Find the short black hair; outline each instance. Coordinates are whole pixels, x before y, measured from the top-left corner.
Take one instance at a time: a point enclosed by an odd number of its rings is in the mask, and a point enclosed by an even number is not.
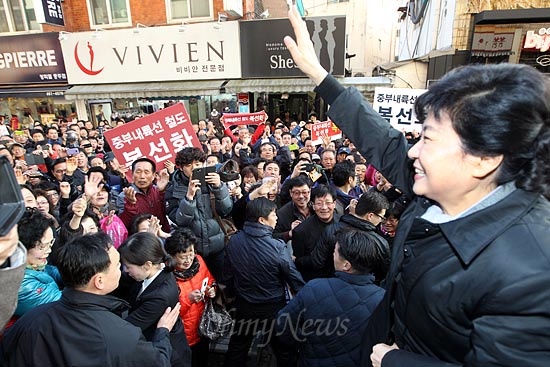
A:
[[[156,173],[156,163],[152,160],[146,157],[143,157],[139,158],[132,163],[132,172],[136,171],[135,170],[136,165],[141,162],[149,162],[151,165],[154,173],[155,171]]]
[[[311,187],[311,180],[308,180],[309,177],[307,177],[304,175],[297,175],[299,176],[289,179],[287,182],[288,187],[289,191],[293,189],[295,187],[300,187],[305,185],[309,187]]]
[[[328,195],[330,195],[334,201],[337,197],[337,193],[336,191],[332,186],[321,184],[320,184],[316,186],[316,187],[312,189],[311,196],[311,201],[313,201],[318,198],[322,198]]]
[[[263,197],[259,197],[259,198],[252,200],[247,203],[246,210],[246,221],[254,222],[258,222],[260,218],[266,218],[272,212],[277,210],[277,207],[275,203],[268,199]]]
[[[108,182],[109,178],[107,171],[101,167],[97,166],[93,167],[90,167],[86,174],[86,175],[89,179],[91,173],[98,172],[102,174],[104,183],[105,184]]]
[[[186,147],[181,150],[176,154],[175,163],[180,168],[186,165],[193,163],[194,161],[205,162],[207,157],[203,150],[199,148],[193,147]]]
[[[100,232],[76,237],[59,249],[57,256],[57,266],[66,287],[81,288],[87,285],[93,276],[108,269],[111,263],[108,252],[112,245],[112,239],[105,233]]]
[[[337,242],[339,246],[339,256],[350,262],[354,272],[361,274],[373,273],[378,281],[384,279],[387,269],[389,254],[389,248],[382,237],[375,237],[375,234],[360,230],[345,228],[347,229],[338,231],[337,236]]]
[[[379,213],[381,210],[389,208],[389,202],[387,198],[380,192],[375,189],[370,189],[363,193],[359,199],[355,209],[355,213],[359,216],[363,216],[370,212],[375,213]]]
[[[332,173],[333,182],[335,186],[340,187],[344,186],[348,183],[348,179],[355,176],[355,164],[348,160],[346,160],[335,164]]]
[[[171,233],[170,237],[166,238],[164,246],[166,251],[169,255],[174,256],[178,253],[186,252],[191,245],[195,247],[198,242],[197,238],[191,230],[187,228],[178,228]]]
[[[55,235],[55,225],[53,219],[47,217],[35,208],[26,208],[26,209],[22,217],[18,223],[18,233],[20,242],[24,245],[27,250],[33,249],[38,245],[47,229],[50,227]],[[26,184],[25,187],[34,193]]]

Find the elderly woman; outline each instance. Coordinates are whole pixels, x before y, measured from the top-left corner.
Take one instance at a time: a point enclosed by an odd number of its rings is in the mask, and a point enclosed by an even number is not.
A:
[[[61,289],[60,291],[61,279],[59,273],[56,268],[48,264],[48,256],[51,252],[52,245],[55,240],[54,235],[54,223],[52,219],[43,215],[38,209],[32,208],[28,208],[18,224],[18,231],[20,242],[24,245],[27,250],[27,264],[23,280],[18,295],[18,303],[15,315],[20,317],[26,312],[39,305],[52,302],[58,300],[61,296]]]
[[[209,340],[200,336],[198,332],[200,320],[205,308],[205,297],[213,298],[215,295],[214,279],[201,256],[196,253],[194,247],[198,240],[188,228],[175,230],[166,240],[165,247],[168,254],[172,256],[176,264],[174,272],[178,286],[180,290],[179,297],[181,306],[180,313],[182,319],[184,323],[186,336],[192,352],[192,367],[204,366],[208,366]],[[203,288],[203,283],[206,284]]]
[[[372,317],[364,338],[363,363],[378,366],[547,366],[550,356],[550,229],[548,224],[550,188],[550,88],[548,79],[532,67],[512,64],[474,65],[457,68],[432,85],[427,92],[417,99],[415,110],[423,125],[421,139],[408,152],[406,139],[375,112],[355,88],[345,89],[319,65],[305,24],[295,8],[289,14],[298,43],[285,36],[285,42],[296,63],[317,85],[316,90],[331,107],[328,115],[356,145],[361,153],[407,196],[413,198],[400,220],[394,239],[391,266],[387,281],[388,290],[382,303]]]

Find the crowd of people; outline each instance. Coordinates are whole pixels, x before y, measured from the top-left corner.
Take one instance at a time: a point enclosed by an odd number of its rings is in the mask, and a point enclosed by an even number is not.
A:
[[[278,118],[264,124],[225,129],[215,121],[199,121],[193,126],[202,146],[182,148],[173,160],[160,167],[149,157],[138,158],[128,167],[122,166],[102,135],[117,124],[104,121],[94,127],[89,121],[38,123],[26,130],[10,130],[1,138],[0,154],[10,160],[27,209],[16,227],[1,241],[19,241],[27,253],[23,280],[18,289],[18,306],[2,335],[1,356],[5,365],[207,366],[211,341],[198,331],[207,298],[223,298],[234,319],[224,365],[245,366],[254,337],[271,344],[279,366],[402,366],[517,365],[544,366],[550,358],[550,290],[549,202],[550,82],[530,67],[516,65],[468,66],[451,72],[418,99],[415,112],[423,124],[422,136],[416,140],[394,129],[374,111],[355,88],[345,89],[319,65],[305,25],[294,8],[288,14],[297,38],[284,38],[297,66],[317,84],[316,90],[330,106],[329,116],[344,132],[343,138],[331,141],[326,135],[318,145],[311,138],[311,128],[318,120],[314,111],[306,122]],[[15,249],[2,259],[4,269],[14,265]],[[228,231],[229,221],[239,232]],[[29,155],[40,158],[28,163]]]

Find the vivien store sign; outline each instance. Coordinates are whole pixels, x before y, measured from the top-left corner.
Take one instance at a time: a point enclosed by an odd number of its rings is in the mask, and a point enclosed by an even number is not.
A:
[[[180,26],[170,26],[71,33],[63,36],[61,42],[69,84],[84,84],[121,83],[151,81],[190,80],[207,80],[225,78],[241,78],[238,22],[224,22],[222,23],[203,23]]]

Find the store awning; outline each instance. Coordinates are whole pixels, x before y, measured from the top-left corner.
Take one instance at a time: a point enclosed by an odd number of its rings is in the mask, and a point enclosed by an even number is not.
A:
[[[19,98],[29,98],[52,97],[62,97],[67,90],[67,85],[63,86],[36,87],[12,88],[0,89],[0,98],[14,97]]]
[[[265,93],[304,93],[313,91],[315,84],[309,79],[303,78],[285,79],[256,79],[230,80],[225,86],[226,93],[252,92]],[[384,86],[386,87],[391,86],[391,79],[383,77],[351,77],[347,78],[337,78],[338,81],[346,87],[353,86],[362,92],[369,91],[374,91],[374,87]]]
[[[91,85],[76,85],[67,90],[65,94],[66,99],[71,100],[97,99],[112,98],[169,98],[191,96],[216,95],[220,94],[220,88],[226,80],[208,80],[206,81],[180,81],[158,82],[134,83],[101,84]]]

